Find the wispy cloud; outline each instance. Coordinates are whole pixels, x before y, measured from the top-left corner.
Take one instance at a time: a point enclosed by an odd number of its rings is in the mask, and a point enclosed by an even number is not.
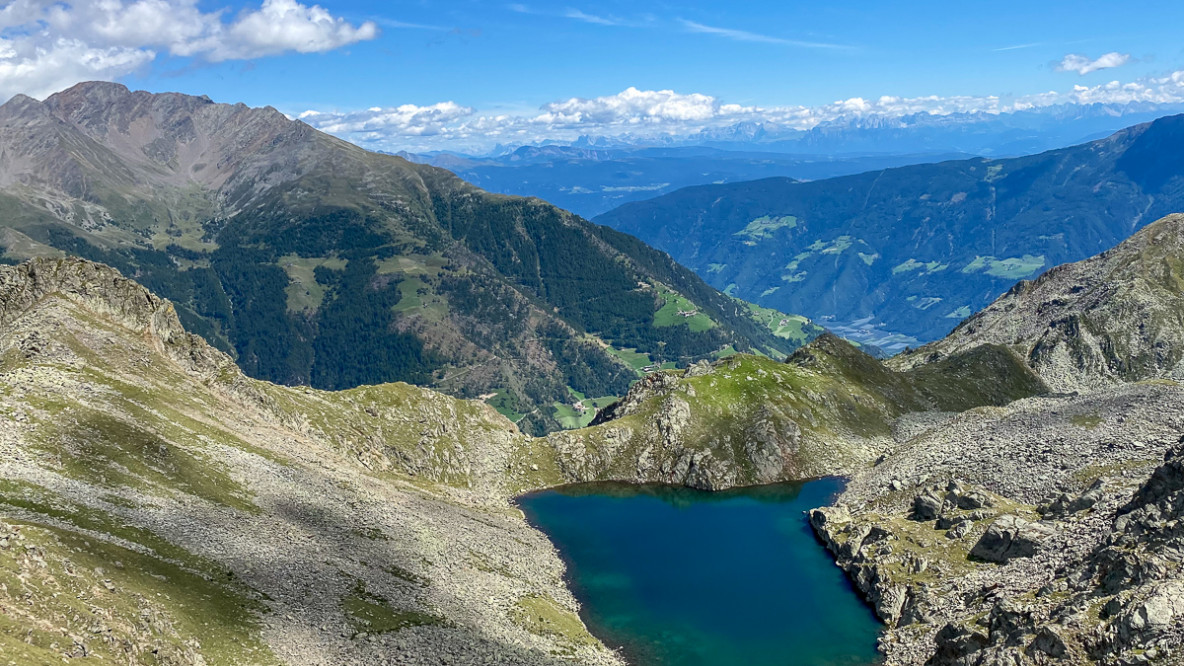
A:
[[[806,41],[772,36],[743,30],[707,25],[680,18],[679,23],[689,32],[693,33],[714,35],[738,41],[775,44],[814,49],[849,50],[850,46],[841,44]]]
[[[372,17],[371,21],[383,27],[395,29],[411,29],[437,31],[447,31],[453,29],[448,27],[435,25],[407,22],[381,17]]]
[[[606,26],[614,26],[621,25],[621,21],[614,18],[607,18],[600,16],[586,13],[577,9],[567,8],[563,14],[564,17],[581,21],[592,24]]]
[[[1110,52],[1092,60],[1086,56],[1078,54],[1068,54],[1056,65],[1055,70],[1065,72],[1075,72],[1082,76],[1099,70],[1118,67],[1128,64],[1133,60],[1130,55],[1117,52]]]
[[[558,12],[535,8],[519,3],[515,3],[505,6],[509,10],[516,13],[547,17],[568,19],[600,26],[629,27],[639,27],[650,24],[650,21],[631,20],[611,15],[592,14],[576,8],[570,7]]]
[[[1031,43],[1019,44],[1001,47],[992,49],[993,52],[1002,52],[1032,48],[1044,45],[1043,41]]]

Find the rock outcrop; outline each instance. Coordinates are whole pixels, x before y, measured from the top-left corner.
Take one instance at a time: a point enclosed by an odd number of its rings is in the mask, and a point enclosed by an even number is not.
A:
[[[1048,527],[1013,516],[1004,516],[992,523],[980,539],[971,549],[969,555],[982,560],[1003,564],[1017,558],[1034,557],[1050,540],[1053,532]]]
[[[1156,378],[1184,379],[1184,263],[1184,213],[1156,221],[1113,249],[1085,261],[1056,267],[1033,281],[1022,281],[985,309],[964,321],[947,338],[894,358],[892,364],[899,368],[930,362],[985,344],[1005,345],[1015,350],[1053,389],[1062,392],[1101,388],[1125,382]]]
[[[751,356],[737,356],[711,363],[700,362],[685,370],[654,373],[637,382],[623,400],[605,409],[587,429],[550,434],[547,440],[557,453],[557,462],[565,478],[664,482],[712,490],[778,481],[851,473],[894,447],[897,421],[918,413],[955,411],[984,406],[1004,405],[1016,399],[1046,393],[1048,389],[1015,355],[1001,347],[984,346],[935,364],[898,372],[832,334],[824,334],[782,362]]]

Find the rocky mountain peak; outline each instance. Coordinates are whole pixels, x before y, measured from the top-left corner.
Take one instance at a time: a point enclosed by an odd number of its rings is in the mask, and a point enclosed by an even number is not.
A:
[[[167,354],[197,372],[211,372],[232,364],[229,357],[211,347],[199,337],[188,333],[181,324],[172,303],[159,297],[134,281],[124,277],[114,268],[98,263],[77,258],[34,259],[17,266],[0,268],[0,331],[5,330],[29,311],[39,306],[48,298],[60,297],[140,334],[159,352]]]
[[[0,132],[13,131],[32,122],[37,122],[52,118],[52,114],[42,101],[23,95],[16,95],[0,106]]]
[[[52,108],[59,109],[68,109],[89,106],[110,106],[134,94],[124,85],[112,82],[92,81],[79,83],[65,90],[53,94],[46,98],[45,103]]]
[[[52,200],[60,193],[105,207],[112,216],[130,198],[149,193],[152,198],[170,198],[164,188],[187,188],[194,185],[217,192],[232,180],[251,181],[278,160],[289,162],[275,177],[297,177],[296,160],[286,157],[307,148],[311,127],[289,119],[272,107],[259,108],[216,103],[205,96],[135,91],[116,83],[85,82],[50,96],[43,103],[20,95],[0,108],[0,144],[4,145],[5,162],[0,165],[0,181],[27,183],[50,194]]]

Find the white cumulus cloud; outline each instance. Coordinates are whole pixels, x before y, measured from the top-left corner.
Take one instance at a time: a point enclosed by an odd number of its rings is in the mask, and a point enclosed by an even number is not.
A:
[[[721,115],[740,115],[747,109],[734,105],[723,105],[714,97],[697,93],[680,94],[670,90],[644,91],[631,87],[618,94],[589,99],[575,98],[546,104],[541,108],[542,113],[533,119],[535,123],[560,126],[595,125],[630,125],[709,120]]]
[[[116,47],[94,47],[78,40],[61,38],[47,43],[34,43],[28,40],[16,40],[0,39],[0,100],[19,93],[41,98],[83,80],[112,79],[128,74],[150,62],[156,55],[151,50]]]
[[[407,104],[389,108],[375,107],[361,111],[348,113],[309,111],[299,114],[299,119],[329,133],[339,134],[360,133],[397,133],[404,136],[431,136],[444,133],[452,122],[471,116],[474,109],[449,101],[426,106]]]
[[[1110,52],[1092,60],[1086,56],[1078,54],[1067,54],[1056,66],[1057,71],[1075,72],[1082,76],[1099,70],[1118,67],[1128,64],[1132,59],[1130,55],[1116,52]]]
[[[20,92],[39,97],[82,80],[120,78],[153,61],[160,54],[199,58],[212,62],[263,57],[289,52],[307,53],[328,51],[376,37],[379,29],[372,21],[354,25],[316,5],[306,5],[294,0],[263,0],[260,5],[230,16],[225,10],[204,11],[196,0],[13,0],[0,8],[0,101]]]
[[[293,0],[264,0],[260,10],[243,15],[223,31],[210,52],[210,59],[215,60],[257,58],[292,51],[306,53],[330,51],[356,42],[374,39],[379,32],[374,22],[367,22],[355,27],[343,19],[335,17],[319,6],[305,6]]]
[[[417,151],[447,149],[479,153],[497,144],[529,144],[547,141],[572,141],[583,135],[661,141],[673,138],[689,138],[712,130],[729,128],[745,122],[783,130],[807,130],[821,125],[851,121],[906,118],[916,115],[942,117],[957,114],[1002,114],[1066,105],[1121,104],[1184,105],[1184,69],[1167,75],[1125,82],[1115,81],[1096,85],[1010,97],[992,96],[854,97],[821,105],[754,106],[728,103],[708,94],[629,88],[614,95],[587,98],[575,97],[543,104],[537,112],[491,114],[450,102],[424,106],[409,105],[344,112],[305,112],[299,117],[313,126],[374,149]]]

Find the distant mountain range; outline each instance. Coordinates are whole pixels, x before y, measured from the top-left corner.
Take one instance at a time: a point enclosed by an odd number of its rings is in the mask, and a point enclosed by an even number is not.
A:
[[[806,131],[770,122],[744,122],[682,136],[585,136],[573,142],[547,142],[540,145],[499,146],[487,155],[477,156],[446,152],[418,154],[398,153],[411,161],[445,168],[494,193],[539,197],[584,216],[596,216],[625,203],[647,199],[693,185],[730,183],[779,176],[802,180],[816,180],[899,166],[981,156],[998,158],[1031,154],[1105,137],[1119,129],[1184,110],[1184,106],[1136,103],[1121,105],[1064,105],[1004,114],[977,113],[888,115],[876,114],[828,121]]]
[[[879,154],[830,156],[729,150],[708,147],[606,148],[549,145],[521,147],[507,154],[491,157],[472,157],[447,153],[431,155],[399,154],[409,160],[449,169],[461,177],[490,191],[513,195],[538,197],[585,216],[598,215],[627,202],[647,199],[688,186],[709,183],[729,183],[775,176],[786,176],[805,181],[911,164],[970,157],[962,153]]]
[[[631,233],[665,251],[727,293],[768,306],[805,314],[846,335],[892,350],[938,338],[1021,279],[1030,278],[1057,264],[1080,260],[1116,245],[1150,221],[1184,209],[1184,116],[1169,116],[1086,144],[1025,157],[995,160],[980,158],[904,167],[811,182],[774,178],[744,183],[691,187],[644,202],[630,203],[596,218],[597,222]]]
[[[700,145],[763,150],[777,152],[835,155],[858,153],[896,154],[957,152],[994,157],[1020,156],[1058,148],[1104,137],[1119,129],[1184,111],[1184,105],[1137,103],[1125,104],[1066,104],[1006,113],[971,112],[946,114],[920,113],[893,115],[879,113],[842,118],[822,123],[807,130],[798,130],[770,123],[741,123],[722,129],[706,130],[686,140]]]
[[[688,270],[631,237],[593,224],[542,201],[488,194],[443,170],[363,150],[269,109],[212,103],[208,98],[132,91],[115,83],[84,83],[40,101],[18,95],[0,108],[0,248],[5,262],[69,253],[109,264],[174,301],[183,323],[233,355],[247,374],[272,381],[334,389],[398,380],[425,384],[465,397],[483,396],[529,431],[540,432],[589,421],[597,405],[624,392],[645,366],[687,362],[747,350],[781,356],[816,332],[805,319],[751,307],[717,292]]]

